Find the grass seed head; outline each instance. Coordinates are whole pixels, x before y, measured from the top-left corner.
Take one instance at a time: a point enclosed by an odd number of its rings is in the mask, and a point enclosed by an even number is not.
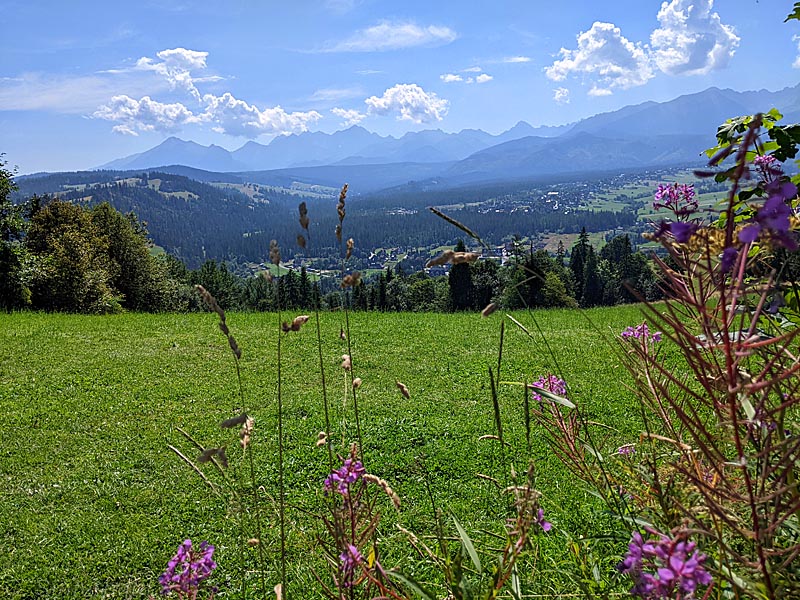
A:
[[[301,202],[299,206],[299,220],[300,224],[303,229],[308,230],[309,223],[309,219],[307,215],[308,213],[307,207],[305,202]]]
[[[353,238],[349,238],[346,243],[346,260],[350,258],[352,254],[352,252],[354,248],[354,242]]]
[[[298,234],[297,239],[297,243],[300,248],[305,249],[306,247],[306,241],[305,237],[301,234]]]
[[[248,417],[243,424],[239,434],[240,438],[240,444],[243,449],[245,449],[249,446],[250,440],[254,425],[254,420],[252,417]]]
[[[407,386],[399,381],[396,381],[396,385],[398,389],[399,389],[401,393],[406,399],[410,399],[410,393]]]
[[[356,272],[344,276],[341,285],[342,288],[355,287],[360,284],[361,278],[360,272]]]
[[[335,230],[336,237],[339,242],[343,241],[342,240],[342,228],[341,224],[337,224]]]
[[[481,312],[481,316],[485,318],[494,313],[498,308],[497,304],[493,303],[491,303],[485,307]]]
[[[434,258],[428,261],[425,266],[427,268],[435,266],[439,266],[449,263],[455,253],[449,249],[444,251]]]
[[[282,322],[282,329],[286,334],[290,331],[299,331],[304,324],[311,318],[307,315],[299,315],[293,319],[291,325],[286,322]]]
[[[390,486],[387,481],[371,474],[366,474],[362,477],[365,481],[373,483],[380,487],[388,497],[389,497],[396,509],[399,509],[401,503],[398,495]]]
[[[279,248],[278,244],[276,240],[271,240],[270,245],[269,258],[271,263],[277,266],[281,263],[281,257]]]
[[[248,416],[245,412],[239,415],[225,420],[220,423],[220,427],[225,428],[230,428],[238,426],[244,424],[248,420]]]
[[[361,387],[362,383],[362,379],[357,377],[358,378],[354,378],[352,383],[353,389],[358,389]]]
[[[342,358],[342,361],[341,366],[344,370],[349,371],[351,370],[352,366],[351,357],[347,354],[343,354],[341,358]]]
[[[473,252],[454,252],[450,260],[453,265],[463,264],[464,263],[473,263],[478,260],[480,254]]]
[[[324,446],[327,442],[328,440],[328,436],[326,432],[322,431],[320,432],[319,432],[317,440],[315,444],[318,447]]]
[[[257,538],[249,538],[247,542],[248,546],[254,547],[259,545],[261,541]]]

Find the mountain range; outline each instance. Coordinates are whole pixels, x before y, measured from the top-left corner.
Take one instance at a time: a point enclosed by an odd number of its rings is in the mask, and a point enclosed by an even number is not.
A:
[[[338,185],[343,181],[360,184],[361,192],[415,180],[428,180],[443,184],[459,184],[480,181],[537,177],[545,174],[701,163],[701,150],[714,145],[716,128],[728,118],[777,108],[784,113],[784,122],[800,121],[800,84],[775,92],[765,90],[741,92],[714,87],[665,102],[647,102],[599,114],[568,125],[535,128],[523,121],[497,136],[477,129],[467,129],[451,134],[437,129],[408,133],[399,138],[377,135],[357,125],[334,133],[310,132],[276,137],[267,145],[251,141],[231,152],[215,145],[206,146],[172,137],[148,151],[111,161],[99,169],[132,170],[183,166],[210,172],[247,174],[246,180],[277,185],[292,181]]]

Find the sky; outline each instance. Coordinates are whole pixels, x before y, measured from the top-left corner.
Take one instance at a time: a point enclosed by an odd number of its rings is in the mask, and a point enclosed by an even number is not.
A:
[[[565,124],[596,114],[651,100],[665,101],[714,86],[738,90],[781,89],[800,81],[800,21],[783,22],[794,2],[783,0],[517,0],[405,1],[353,0],[140,0],[134,3],[105,0],[0,0],[0,154],[21,173],[88,169],[151,148],[170,136],[233,150],[252,140],[265,144],[277,136],[313,131],[331,132],[357,124],[378,134],[398,137],[407,132],[438,128],[452,133],[471,127],[497,134],[523,120],[535,126]]]

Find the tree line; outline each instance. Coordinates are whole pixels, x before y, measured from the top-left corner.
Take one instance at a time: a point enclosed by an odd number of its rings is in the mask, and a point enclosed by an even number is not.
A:
[[[304,266],[278,277],[236,275],[225,262],[206,260],[196,269],[189,269],[181,260],[167,253],[156,253],[144,224],[131,212],[124,214],[105,202],[89,206],[62,199],[34,196],[16,205],[9,199],[15,188],[11,174],[0,161],[0,308],[7,310],[27,309],[87,313],[130,311],[190,311],[202,308],[193,287],[199,283],[216,296],[222,308],[244,310],[336,308],[346,304],[356,310],[400,311],[444,311],[481,310],[492,301],[506,308],[608,305],[658,297],[658,286],[647,258],[634,249],[628,236],[615,237],[598,252],[590,245],[585,228],[568,254],[562,244],[556,256],[514,242],[510,258],[501,264],[501,259],[489,257],[474,262],[453,265],[447,275],[432,276],[423,270],[406,272],[401,264],[378,273],[346,293],[340,288],[340,277],[312,277]],[[466,248],[459,240],[456,251]]]

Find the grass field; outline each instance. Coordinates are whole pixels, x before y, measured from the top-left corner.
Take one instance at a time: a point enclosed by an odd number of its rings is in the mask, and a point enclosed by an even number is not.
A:
[[[0,598],[139,598],[158,594],[157,577],[182,539],[208,540],[217,545],[219,598],[232,597],[237,569],[237,526],[227,498],[215,496],[168,447],[170,443],[194,456],[196,452],[176,429],[181,427],[208,446],[228,444],[232,464],[240,463],[236,437],[217,425],[240,410],[233,360],[212,314],[87,316],[17,314],[0,316],[0,413],[4,438],[0,453]],[[609,528],[592,497],[555,459],[536,430],[529,457],[526,448],[521,386],[500,385],[500,402],[505,434],[511,445],[502,458],[497,443],[477,438],[495,432],[487,368],[496,366],[501,316],[355,313],[350,317],[354,375],[365,381],[358,394],[366,468],[389,482],[404,501],[399,513],[387,507],[381,527],[383,562],[436,586],[436,582],[394,523],[428,536],[434,529],[423,479],[428,477],[436,503],[454,513],[476,539],[501,530],[508,506],[478,473],[502,475],[511,461],[523,472],[530,457],[536,462],[537,486],[554,532],[541,538],[536,576],[532,567],[522,575],[525,593],[554,594],[574,591],[574,584],[560,571],[566,560],[566,535],[601,535]],[[558,372],[568,381],[571,398],[585,408],[589,418],[614,426],[602,434],[607,449],[638,439],[637,403],[628,391],[613,336],[626,326],[642,321],[638,307],[578,311],[561,310],[514,314],[534,335],[533,341],[507,319],[500,381],[532,381],[549,372]],[[319,597],[310,568],[322,564],[308,552],[315,547],[319,521],[307,515],[319,509],[322,482],[328,471],[326,453],[314,444],[325,423],[313,319],[302,331],[282,337],[282,393],[284,405],[289,534],[289,590],[295,598]],[[277,316],[273,314],[230,314],[227,320],[243,351],[241,366],[247,409],[256,419],[254,446],[258,484],[264,487],[267,525],[261,540],[270,557],[269,588],[278,581],[276,490],[276,448]],[[322,314],[323,350],[336,446],[340,453],[355,439],[351,407],[340,356],[347,351],[339,336],[343,313]],[[625,543],[598,541],[609,546],[608,569],[624,550]],[[559,363],[555,366],[536,328],[538,322]],[[397,379],[408,386],[412,397],[406,400],[394,386]]]

